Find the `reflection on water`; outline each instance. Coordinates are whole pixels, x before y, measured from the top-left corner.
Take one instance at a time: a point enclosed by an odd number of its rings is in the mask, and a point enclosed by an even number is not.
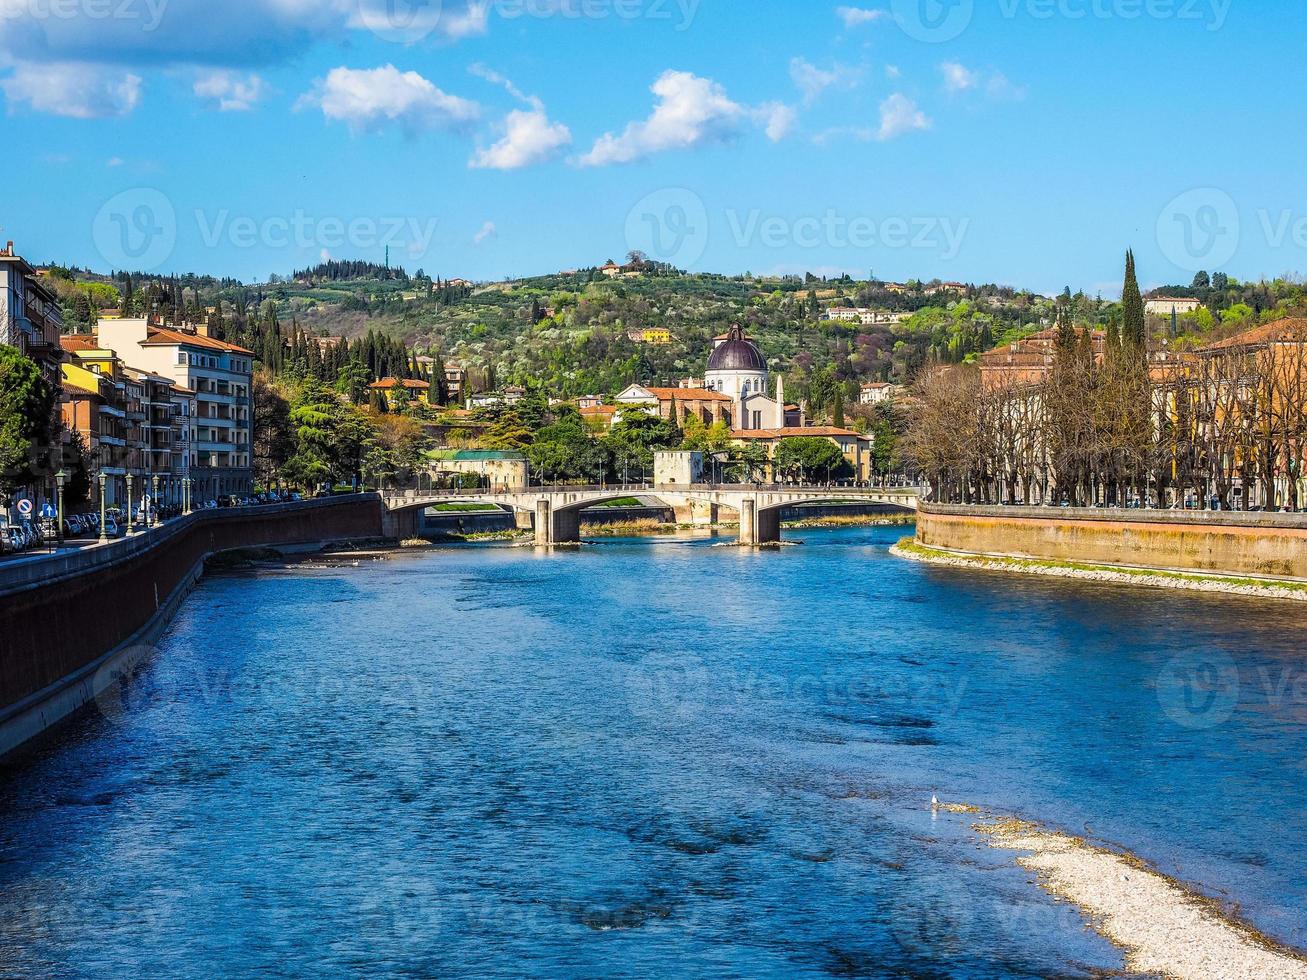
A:
[[[0,781],[0,975],[412,974],[416,975],[1083,976],[1120,966],[1119,953],[1085,930],[1079,915],[1033,888],[1006,855],[979,848],[963,817],[931,817],[930,794],[1016,811],[1121,844],[1241,907],[1255,923],[1283,941],[1307,946],[1307,687],[1299,657],[1307,612],[1296,606],[927,568],[886,555],[902,528],[802,532],[803,546],[762,554],[714,547],[711,538],[610,541],[558,555],[500,546],[444,550],[353,569],[304,569],[206,580],[129,689]]]

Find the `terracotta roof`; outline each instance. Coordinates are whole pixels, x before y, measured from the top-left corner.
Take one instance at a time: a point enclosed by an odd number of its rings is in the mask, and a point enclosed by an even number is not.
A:
[[[647,388],[659,401],[670,401],[674,398],[680,401],[710,401],[731,402],[730,397],[722,393],[703,389],[671,388],[658,388],[651,387]]]
[[[65,391],[74,392],[82,396],[92,396],[98,398],[102,397],[99,391],[93,391],[82,386],[74,383],[65,378],[62,382],[62,387]]]
[[[167,328],[151,327],[143,345],[150,346],[188,345],[207,349],[253,356],[253,352],[244,348],[208,337]]]
[[[777,429],[747,430],[736,430],[732,432],[732,437],[742,439],[765,439],[815,437],[843,437],[866,438],[855,431],[831,426],[814,426],[810,427],[788,427]]]
[[[397,387],[402,383],[404,387],[415,390],[421,390],[425,391],[430,389],[430,384],[426,382],[415,380],[405,380],[401,382],[393,378],[386,378],[370,385],[370,388],[378,390],[391,390]]]
[[[622,411],[625,406],[611,405],[600,405],[580,409],[579,412],[582,416],[589,415],[593,415],[597,416],[604,415],[612,415]]]
[[[1307,341],[1307,318],[1292,317],[1282,319],[1247,330],[1221,341],[1209,345],[1199,350],[1206,351],[1213,351],[1262,345],[1278,341],[1291,340],[1302,343]]]
[[[88,334],[80,335],[65,335],[60,337],[60,346],[67,351],[91,351],[100,349],[97,336]]]

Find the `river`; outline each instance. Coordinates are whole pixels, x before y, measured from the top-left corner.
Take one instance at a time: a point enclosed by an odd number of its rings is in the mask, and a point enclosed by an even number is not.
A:
[[[699,538],[612,540],[554,554],[500,545],[439,549],[351,567],[300,567],[207,577],[129,685],[0,777],[0,976],[221,975],[1093,977],[1121,968],[1122,954],[1032,884],[1010,855],[980,845],[967,817],[931,813],[931,795],[1018,814],[1123,847],[1239,909],[1253,924],[1283,942],[1307,947],[1307,680],[1302,659],[1307,613],[1300,605],[933,568],[889,556],[901,527],[787,532],[801,546],[756,554]]]

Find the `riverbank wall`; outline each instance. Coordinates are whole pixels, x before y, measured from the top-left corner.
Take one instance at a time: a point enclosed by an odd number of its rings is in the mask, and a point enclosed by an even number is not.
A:
[[[1022,507],[957,506],[922,503],[918,516],[916,538],[921,545],[963,554],[1123,566],[1307,581],[1307,514],[1164,511]]]
[[[133,537],[52,556],[0,564],[0,759],[96,698],[110,678],[113,662],[123,651],[149,642],[162,629],[201,574],[207,557],[223,552],[257,547],[299,547],[343,541],[365,541],[383,538],[383,513],[380,499],[372,494],[248,508],[197,512]]]

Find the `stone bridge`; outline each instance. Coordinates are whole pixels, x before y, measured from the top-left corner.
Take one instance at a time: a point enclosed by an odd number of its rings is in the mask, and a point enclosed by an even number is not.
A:
[[[780,511],[796,504],[830,502],[867,502],[916,511],[921,492],[914,488],[853,488],[822,486],[760,485],[700,485],[696,484],[607,487],[543,487],[509,491],[409,491],[383,494],[387,535],[399,539],[418,537],[422,513],[428,508],[455,503],[482,503],[510,510],[517,515],[519,527],[534,527],[536,544],[545,547],[579,542],[582,510],[632,496],[653,496],[675,511],[682,523],[717,525],[722,507],[739,514],[740,545],[757,546],[780,542]]]

